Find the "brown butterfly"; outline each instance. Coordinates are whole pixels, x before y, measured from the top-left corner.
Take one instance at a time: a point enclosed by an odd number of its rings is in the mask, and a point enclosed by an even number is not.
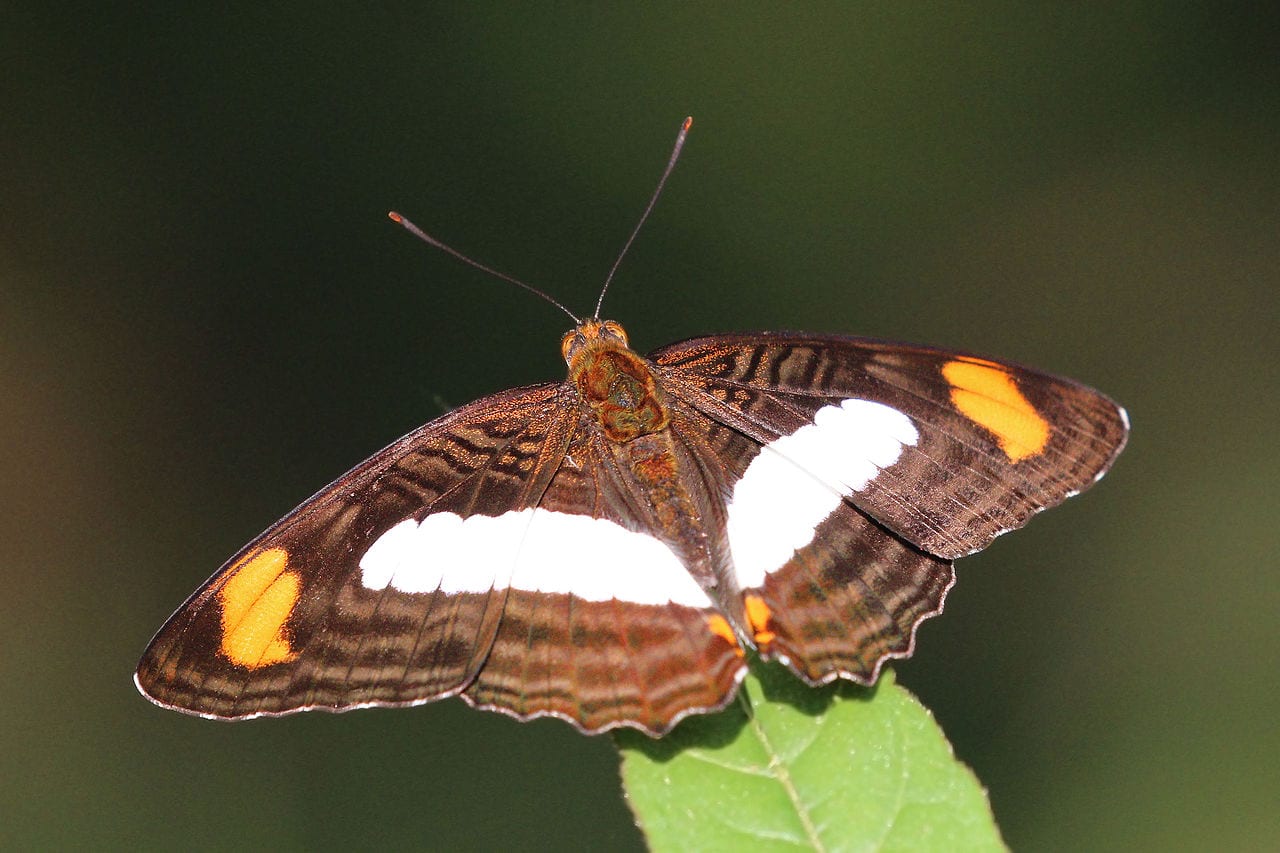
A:
[[[551,714],[592,733],[627,725],[657,736],[688,714],[720,709],[733,698],[753,648],[814,685],[841,678],[872,684],[885,659],[910,656],[918,624],[939,612],[954,581],[952,562],[1098,481],[1123,448],[1129,427],[1124,410],[1088,387],[1001,361],[932,348],[857,338],[773,333],[718,335],[672,344],[643,357],[630,349],[622,326],[599,318],[599,305],[561,340],[568,379],[494,394],[427,423],[338,478],[242,549],[174,614],[147,648],[134,678],[141,692],[159,705],[208,717],[238,719],[308,710],[420,704],[453,695],[522,719]],[[686,120],[657,191],[671,172],[690,124]]]

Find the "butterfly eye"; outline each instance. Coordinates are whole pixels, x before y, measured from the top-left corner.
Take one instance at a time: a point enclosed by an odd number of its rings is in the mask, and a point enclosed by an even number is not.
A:
[[[575,330],[567,333],[563,336],[561,346],[563,359],[568,363],[570,360],[576,344],[580,344],[580,334]]]
[[[624,346],[628,346],[628,337],[626,332],[622,326],[615,321],[610,320],[603,323],[603,331],[607,332],[610,336],[618,339]]]

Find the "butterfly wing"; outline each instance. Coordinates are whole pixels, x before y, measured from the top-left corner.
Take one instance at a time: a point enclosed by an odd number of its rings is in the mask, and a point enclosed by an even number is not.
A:
[[[673,552],[646,531],[648,524],[599,434],[584,428],[575,437],[535,516],[533,535],[546,541],[546,562],[556,566],[541,583],[515,578],[489,658],[462,698],[479,707],[501,710],[521,718],[547,714],[561,717],[592,733],[625,724],[657,736],[688,714],[718,709],[731,700],[745,671],[743,652],[728,623]]]
[[[498,394],[457,410],[401,439],[322,490],[243,549],[181,607],[153,639],[136,672],[138,687],[157,704],[209,717],[242,718],[306,710],[416,704],[460,693],[472,703],[524,718],[546,714],[563,717],[592,732],[623,723],[659,733],[685,713],[721,706],[730,699],[742,673],[741,648],[714,618],[717,612],[669,549],[637,531],[624,502],[602,479],[591,433],[581,430],[577,400],[565,386],[547,385]]]
[[[943,350],[863,339],[765,333],[696,339],[661,349],[651,356],[662,368],[666,385],[701,411],[768,446],[826,418],[832,428],[811,430],[813,438],[845,439],[846,449],[868,448],[868,476],[849,476],[859,488],[848,489],[850,500],[886,527],[929,553],[951,560],[980,550],[1000,534],[1024,525],[1032,515],[1088,488],[1104,474],[1125,444],[1128,428],[1126,412],[1105,396],[1080,384],[1009,363]],[[813,453],[815,461],[830,466],[820,442],[800,440],[774,447],[779,454]],[[892,446],[871,447],[878,438]]]
[[[815,495],[800,481],[746,493],[736,489],[759,459],[770,455],[757,440],[705,415],[683,398],[672,400],[672,428],[677,440],[702,462],[700,467],[721,477],[719,492],[728,499],[720,532],[735,587],[741,590],[741,617],[763,657],[783,660],[799,675],[815,685],[840,676],[868,684],[875,681],[883,660],[911,655],[918,624],[942,610],[944,599],[955,579],[950,561],[925,553],[884,528],[839,495],[827,492]],[[785,512],[807,508],[806,530],[800,530]]]
[[[953,577],[950,561],[1097,480],[1122,447],[1127,428],[1122,409],[1075,383],[972,356],[854,339],[758,335],[701,339],[665,348],[652,356],[671,410],[670,431],[690,491],[698,495],[716,563],[730,573],[716,597],[723,607],[726,589],[741,590],[741,612],[720,612],[653,525],[655,519],[567,385],[536,385],[477,401],[411,433],[316,494],[236,555],[177,612],[154,638],[136,672],[140,690],[158,704],[210,717],[241,718],[311,709],[414,704],[458,694],[478,706],[524,718],[554,714],[592,732],[626,724],[658,735],[686,714],[719,708],[729,701],[745,669],[738,637],[750,635],[765,656],[784,659],[810,682],[841,676],[871,682],[886,658],[910,654],[918,622],[940,611]]]
[[[455,594],[404,594],[390,585],[367,584],[360,562],[373,544],[398,524],[448,510],[463,515],[526,505],[546,486],[553,460],[567,442],[567,424],[553,384],[510,392],[464,407],[420,428],[368,459],[306,501],[234,556],[170,618],[149,645],[135,676],[141,691],[158,704],[211,717],[242,718],[311,708],[408,703],[458,692],[472,679],[495,632],[504,592],[499,588]],[[541,482],[510,476],[523,466],[539,469]],[[473,571],[469,566],[454,566],[451,572]]]
[[[1077,384],[1008,364],[956,353],[859,339],[763,334],[694,339],[652,353],[666,389],[690,419],[705,421],[688,432],[719,436],[707,449],[726,473],[727,519],[725,532],[747,622],[764,657],[783,659],[801,676],[814,683],[842,676],[869,684],[885,659],[910,655],[919,622],[940,612],[954,578],[950,560],[986,546],[996,535],[1024,524],[1030,516],[1089,486],[1103,474],[1123,446],[1128,427],[1123,411],[1100,394]]]

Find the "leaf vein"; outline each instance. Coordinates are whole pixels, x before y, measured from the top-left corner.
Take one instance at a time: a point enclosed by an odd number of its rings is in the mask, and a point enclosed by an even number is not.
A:
[[[770,778],[774,775],[766,768],[755,768],[748,766],[731,764],[714,758],[708,754],[694,751],[690,751],[686,754],[692,759],[721,769],[746,775],[766,778]]]

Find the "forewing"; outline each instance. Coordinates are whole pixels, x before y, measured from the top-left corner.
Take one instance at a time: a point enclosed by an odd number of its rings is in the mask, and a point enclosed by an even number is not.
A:
[[[234,556],[170,618],[149,645],[135,675],[140,690],[158,704],[205,716],[239,718],[317,708],[335,710],[371,704],[411,704],[454,694],[469,685],[494,640],[507,593],[502,567],[469,560],[452,529],[477,516],[497,516],[536,505],[553,476],[576,425],[577,409],[565,402],[561,385],[543,385],[499,394],[458,409],[395,442],[310,498]],[[437,557],[428,567],[398,560],[434,549]],[[415,539],[418,549],[404,547],[406,539]]]
[[[1087,488],[1105,473],[1125,443],[1128,427],[1125,411],[1100,393],[1074,382],[1008,363],[944,350],[862,339],[761,333],[696,339],[663,348],[652,355],[670,392],[710,417],[772,448],[772,454],[846,496],[875,520],[926,552],[948,560],[979,550],[1000,534],[1023,525],[1033,515]],[[788,465],[776,460],[763,464],[775,480]]]

